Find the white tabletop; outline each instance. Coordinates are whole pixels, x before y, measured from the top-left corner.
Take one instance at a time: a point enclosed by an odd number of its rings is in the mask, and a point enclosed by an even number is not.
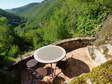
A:
[[[66,53],[65,49],[61,48],[63,47],[52,45],[47,45],[49,46],[45,46],[36,50],[34,53],[34,57],[38,62],[45,63],[53,63],[59,61],[65,57]]]

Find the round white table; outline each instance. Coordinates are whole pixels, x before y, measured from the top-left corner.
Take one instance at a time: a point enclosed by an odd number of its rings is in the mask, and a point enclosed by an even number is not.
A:
[[[65,49],[59,46],[51,45],[47,45],[49,46],[45,46],[36,50],[34,53],[34,60],[35,58],[38,62],[43,63],[50,63],[51,64],[51,68],[52,66],[53,68],[52,63],[55,63],[61,60],[66,56],[66,52]]]

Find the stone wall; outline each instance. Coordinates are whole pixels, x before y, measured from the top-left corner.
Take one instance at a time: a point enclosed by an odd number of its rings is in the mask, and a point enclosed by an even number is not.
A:
[[[57,42],[50,45],[55,45],[63,47],[66,51],[66,52],[70,52],[71,51],[79,48],[89,46],[87,45],[92,45],[92,42],[95,41],[95,38],[91,37],[86,37],[82,38],[75,38],[67,39],[60,41]],[[30,52],[21,56],[17,59],[15,61],[14,65],[21,61],[22,61],[32,58],[33,56],[34,51],[33,51],[31,52]]]
[[[92,45],[92,42],[95,41],[95,38],[91,37],[86,37],[84,38],[75,38],[63,40],[52,44],[55,45],[63,47],[67,52],[68,52],[79,48],[89,46],[87,45]]]

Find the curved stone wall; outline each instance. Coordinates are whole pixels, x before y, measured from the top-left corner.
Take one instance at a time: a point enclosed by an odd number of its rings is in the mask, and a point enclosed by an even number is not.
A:
[[[95,41],[95,38],[91,37],[84,37],[82,38],[75,38],[67,39],[60,41],[57,42],[52,44],[53,45],[55,45],[63,47],[66,51],[66,52],[70,52],[71,51],[79,48],[89,46],[87,45],[92,45],[92,42]],[[31,52],[26,54],[20,57],[15,61],[14,65],[21,61],[25,61],[23,60],[27,61],[25,60],[32,58],[33,56],[34,51]]]
[[[84,59],[82,60],[73,58],[67,58],[69,59],[65,59],[69,61],[69,66],[68,64],[69,68],[67,66],[66,70],[64,68],[65,73],[63,72],[65,75],[65,77],[71,77],[69,78],[80,75],[81,74],[83,73],[81,72],[85,73],[89,72],[91,67],[90,68],[89,64],[87,64],[85,59],[82,58],[80,59]],[[52,44],[53,45],[55,45],[63,47],[67,52],[68,54],[68,52],[79,48],[89,46],[87,45],[92,45],[92,42],[95,41],[95,38],[91,38],[88,37],[84,38],[75,38],[63,40]],[[34,51],[29,53],[28,53],[22,56],[20,57],[22,58],[18,58],[16,62],[15,61],[15,65],[14,63],[10,68],[10,70],[20,70],[22,74],[20,75],[26,78],[27,77],[23,75],[23,71],[27,69],[26,63],[31,59],[33,59],[33,55]],[[79,68],[83,66],[85,68],[81,68],[81,70],[78,70]],[[69,72],[73,72],[71,73],[66,73],[66,71]],[[75,64],[75,67],[74,68],[71,66],[74,66]],[[24,78],[21,79],[24,80]],[[70,69],[71,71],[68,70]],[[69,55],[67,56],[69,57]],[[78,56],[74,56],[76,57]],[[39,64],[38,66],[40,66]],[[77,69],[78,71],[77,73]],[[79,58],[81,57],[78,57]],[[74,69],[75,68],[75,71]],[[71,74],[73,75],[70,75]]]
[[[63,47],[67,52],[83,47],[86,47],[88,45],[92,45],[92,42],[95,41],[95,38],[91,37],[86,37],[84,38],[75,38],[63,40],[52,44],[55,45]]]

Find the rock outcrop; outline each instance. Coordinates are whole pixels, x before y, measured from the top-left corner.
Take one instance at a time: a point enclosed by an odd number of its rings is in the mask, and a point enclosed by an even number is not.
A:
[[[105,44],[100,46],[96,47],[98,46],[94,46],[88,47],[88,48],[90,55],[90,56],[94,62],[96,66],[106,62],[107,61],[111,59],[112,59],[112,45],[110,44]]]
[[[98,69],[94,67],[98,67],[98,66],[103,64],[111,60],[112,60],[112,45],[110,44],[103,44],[105,45],[95,46],[89,46],[82,48],[80,48],[71,52],[67,54],[67,59],[71,57],[73,58],[81,61],[88,65],[89,68],[92,72],[93,70],[93,72],[87,73],[90,74],[88,78],[85,77],[87,76],[82,76],[86,78],[86,79],[85,81],[80,77],[76,78],[75,80],[75,77],[72,81],[72,82],[74,81],[78,81],[78,82],[70,83],[71,84],[94,84],[95,80],[97,82],[95,83],[98,84],[108,84],[109,83],[97,83],[98,82],[100,82],[96,76],[96,79],[95,77],[93,81],[89,78],[94,77],[94,75],[98,73],[100,73],[100,69],[105,71],[108,71],[108,69],[104,68],[106,69],[103,69],[99,68],[99,72],[97,71],[96,73],[96,71],[94,72],[94,70],[96,70]],[[84,67],[84,66],[80,68],[79,71],[76,72],[80,72]],[[110,84],[112,83],[112,79],[108,82],[110,83],[109,84]],[[105,77],[104,80],[101,80],[101,82],[105,80],[107,79]],[[80,80],[80,82],[83,81],[84,81],[84,83],[79,83]],[[97,75],[100,77],[104,77],[103,76],[99,76],[100,74]],[[112,68],[110,68],[110,72],[111,70],[112,71]],[[112,64],[112,61],[109,63]],[[108,73],[106,72],[105,72],[106,74]],[[111,76],[112,72],[110,74]],[[79,66],[81,66],[80,64]],[[110,67],[109,65],[108,67]],[[95,74],[91,74],[93,73]]]
[[[112,45],[110,44],[103,44],[105,45],[97,46],[89,46],[77,49],[68,53],[66,57],[68,57],[66,59],[70,58],[71,57],[75,59],[81,60],[83,62],[87,64],[90,68],[90,70],[91,70],[95,67],[101,64],[106,62],[111,59],[112,59]]]

